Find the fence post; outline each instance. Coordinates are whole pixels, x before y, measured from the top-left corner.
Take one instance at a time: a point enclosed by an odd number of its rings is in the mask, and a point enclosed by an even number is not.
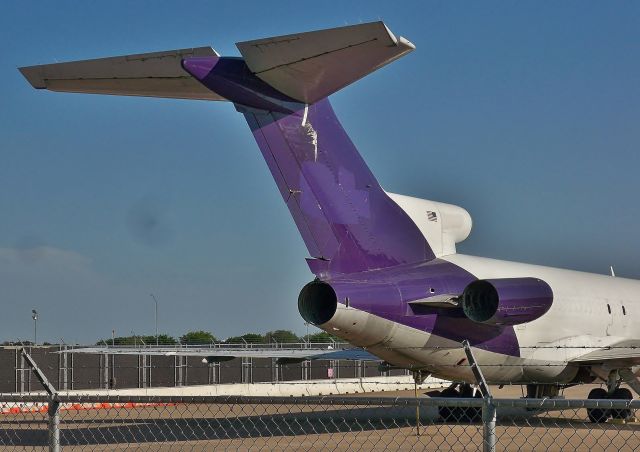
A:
[[[462,344],[470,366],[475,378],[483,398],[482,412],[483,432],[483,452],[496,452],[496,410],[491,393],[483,374],[474,356],[469,342],[465,339]]]
[[[493,402],[493,397],[485,397],[483,400],[482,411],[483,433],[483,452],[496,452],[496,408]]]
[[[48,408],[49,421],[48,424],[48,443],[50,452],[60,452],[60,404],[57,398],[57,394],[49,397]]]
[[[47,411],[49,416],[48,431],[48,438],[49,450],[53,452],[60,452],[60,423],[59,410],[60,404],[58,398],[58,394],[54,386],[49,381],[44,373],[37,365],[31,356],[30,356],[23,347],[21,355],[28,364],[48,394],[48,406]]]

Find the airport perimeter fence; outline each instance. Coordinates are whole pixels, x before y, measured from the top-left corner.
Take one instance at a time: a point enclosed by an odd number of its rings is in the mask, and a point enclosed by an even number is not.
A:
[[[62,395],[47,396],[25,395],[1,395],[0,404],[11,409],[0,417],[0,446],[4,449],[29,450],[111,450],[115,449],[156,450],[411,450],[548,450],[631,451],[640,449],[640,426],[630,420],[640,406],[640,401],[604,400],[443,398],[412,397],[408,398],[336,397],[272,398],[256,397],[94,396]],[[592,422],[595,415],[597,420],[614,417],[606,422]]]
[[[169,353],[165,356],[144,355],[144,350],[154,351],[159,348],[170,351],[201,350],[211,350],[213,354],[220,350],[236,349],[287,350],[309,349],[314,351],[320,349],[337,350],[345,346],[340,343],[289,343],[285,344],[214,344],[207,346],[158,347],[154,346],[139,347],[140,355],[121,355],[116,352],[120,347],[113,347],[115,354],[76,354],[70,352],[75,348],[85,348],[80,346],[55,345],[51,346],[0,346],[0,393],[41,391],[41,387],[34,377],[21,352],[26,349],[57,389],[62,390],[116,389],[133,388],[168,387],[237,383],[282,382],[387,376],[410,375],[409,371],[398,369],[380,369],[378,362],[335,360],[319,360],[280,364],[276,358],[240,358],[207,364],[203,363],[201,356],[181,356]]]

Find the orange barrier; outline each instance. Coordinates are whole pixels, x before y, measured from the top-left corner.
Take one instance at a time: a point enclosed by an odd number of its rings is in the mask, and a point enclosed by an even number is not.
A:
[[[177,404],[173,403],[139,403],[128,402],[124,403],[69,403],[60,405],[60,410],[74,411],[85,410],[108,409],[129,409],[141,407],[168,406],[173,406]],[[46,413],[48,409],[48,403],[27,402],[21,403],[18,402],[12,406],[5,406],[9,404],[3,404],[0,414],[5,415],[32,413]]]

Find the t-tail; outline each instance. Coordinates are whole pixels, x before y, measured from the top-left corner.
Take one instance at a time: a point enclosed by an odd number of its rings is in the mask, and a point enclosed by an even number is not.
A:
[[[19,69],[34,87],[57,91],[229,101],[244,115],[311,256],[308,260],[311,270],[320,277],[359,272],[431,260],[434,253],[416,224],[383,190],[337,119],[327,98],[331,94],[413,50],[414,46],[404,38],[394,36],[382,22],[364,24],[237,43],[242,58],[222,57],[207,47],[29,67]]]

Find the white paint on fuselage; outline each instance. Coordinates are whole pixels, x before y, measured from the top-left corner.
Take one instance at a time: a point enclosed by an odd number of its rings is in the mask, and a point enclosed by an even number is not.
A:
[[[458,342],[444,338],[353,308],[348,308],[339,303],[336,313],[330,321],[319,326],[326,331],[339,337],[358,347],[362,347],[394,366],[415,370],[424,370],[439,378],[458,381],[475,382],[464,351]],[[473,348],[474,355],[482,367],[485,378],[491,383],[519,383],[532,382],[545,383],[568,382],[576,375],[577,367],[561,363],[527,359],[495,353],[479,348]]]
[[[624,339],[639,339],[640,304],[636,294],[640,293],[640,281],[554,268],[462,255],[451,255],[442,258],[463,268],[481,279],[519,277],[535,277],[545,280],[553,289],[554,301],[551,309],[540,318],[532,322],[514,327],[521,350],[521,357],[509,356],[477,348],[473,350],[487,380],[492,383],[568,383],[575,377],[578,367],[567,362],[572,359]],[[463,350],[458,342],[422,331],[340,304],[334,317],[321,328],[373,353],[391,364],[411,369],[424,369],[438,377],[453,380],[474,381]],[[611,305],[612,313],[608,313],[607,304]],[[621,314],[623,304],[627,315]]]
[[[554,295],[553,305],[547,313],[537,320],[514,327],[520,347],[523,380],[543,379],[558,373],[539,366],[545,363],[556,368],[565,368],[567,362],[602,347],[627,339],[640,339],[640,281],[562,269],[456,254],[455,245],[465,239],[470,234],[472,223],[471,218],[465,210],[459,207],[422,199],[388,193],[391,198],[404,210],[420,230],[437,257],[457,265],[480,279],[526,277],[535,277],[546,281],[552,288]],[[437,212],[438,222],[429,220],[429,211]],[[431,343],[447,340],[431,336]],[[429,355],[429,365],[434,364],[432,360],[435,356]],[[505,363],[512,358],[504,356]]]
[[[544,280],[551,286],[554,296],[552,307],[546,314],[534,321],[515,327],[516,334],[521,348],[521,356],[527,358],[560,361],[565,361],[576,358],[600,347],[606,346],[624,339],[640,339],[640,281],[628,279],[535,265],[525,264],[457,254],[442,258],[468,271],[480,279],[522,277],[535,277]],[[607,305],[612,309],[610,314]]]

